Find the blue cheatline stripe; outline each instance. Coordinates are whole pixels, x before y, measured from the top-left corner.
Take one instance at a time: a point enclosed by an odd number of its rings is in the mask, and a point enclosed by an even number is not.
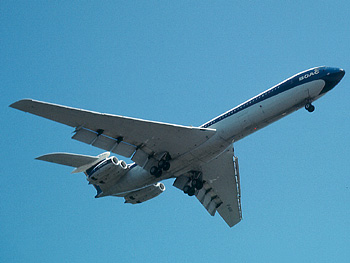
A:
[[[219,116],[216,118],[200,126],[202,128],[207,128],[243,110],[247,108],[279,94],[295,87],[315,80],[320,79],[326,75],[325,71],[324,71],[326,67],[320,67],[318,68],[314,68],[300,73],[280,83],[266,91],[260,94],[248,101]],[[317,71],[317,74],[312,74]]]

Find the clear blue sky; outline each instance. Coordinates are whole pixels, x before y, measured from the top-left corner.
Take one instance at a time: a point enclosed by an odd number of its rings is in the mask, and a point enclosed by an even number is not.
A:
[[[1,49],[1,137],[0,262],[304,262],[348,262],[350,255],[350,170],[349,166],[350,94],[350,1],[103,1],[85,1],[4,1],[0,3]],[[172,186],[171,180],[165,182],[167,189],[162,195],[141,205],[126,205],[121,198],[94,199],[95,190],[87,184],[83,174],[70,174],[71,168],[33,160],[39,155],[60,151],[96,155],[103,151],[70,139],[72,128],[9,108],[10,104],[22,98],[30,98],[97,111],[172,123],[197,126],[300,71],[322,65],[341,67],[348,73],[335,89],[315,103],[316,111],[311,114],[301,110],[237,143],[235,149],[240,161],[243,215],[243,221],[230,230],[220,216],[211,217],[195,198],[190,198]]]

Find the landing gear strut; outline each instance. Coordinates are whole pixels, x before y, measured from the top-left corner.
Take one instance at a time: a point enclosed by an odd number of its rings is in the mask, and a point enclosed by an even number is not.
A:
[[[315,110],[315,105],[314,107],[311,103],[307,103],[305,106],[305,109],[311,113],[312,112]]]

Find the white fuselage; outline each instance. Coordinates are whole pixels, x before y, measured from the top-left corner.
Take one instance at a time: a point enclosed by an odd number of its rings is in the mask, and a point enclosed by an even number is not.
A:
[[[52,153],[37,158],[46,161],[75,167],[74,173],[84,171],[90,184],[94,185],[97,191],[96,197],[112,195],[125,197],[126,202],[135,203],[146,201],[158,195],[165,190],[164,185],[156,183],[162,180],[181,176],[185,180],[191,181],[191,191],[187,194],[194,193],[196,186],[198,191],[203,185],[201,174],[212,160],[222,158],[222,152],[231,150],[232,144],[295,111],[305,106],[309,112],[313,112],[315,108],[311,103],[319,98],[335,87],[343,77],[345,73],[341,68],[321,67],[316,67],[295,75],[198,127],[192,127],[154,122],[114,115],[93,112],[60,105],[27,99],[18,101],[10,105],[11,107],[59,122],[75,128],[75,133],[72,138],[108,151],[96,157],[65,153]],[[132,159],[135,163],[128,165],[114,157],[109,157],[110,151]]]
[[[327,83],[328,79],[333,76],[328,72],[326,67],[318,67],[300,73],[284,81],[217,117],[202,125],[201,128],[210,128],[216,130],[216,134],[207,141],[193,150],[182,155],[171,161],[171,169],[160,178],[156,178],[147,171],[138,166],[134,168],[123,178],[115,186],[110,189],[109,194],[118,193],[117,195],[123,195],[123,192],[131,191],[171,177],[177,177],[186,173],[192,170],[200,170],[201,165],[208,162],[219,155],[235,142],[280,119],[314,101],[322,96],[337,84],[339,80]],[[330,68],[329,72],[332,72],[337,69]]]
[[[188,167],[184,167],[186,163],[193,166],[193,163],[200,165],[211,160],[221,153],[234,142],[236,142],[247,136],[276,121],[301,108],[305,105],[307,101],[313,101],[319,98],[319,95],[325,85],[325,81],[321,80],[314,80],[314,81],[295,86],[295,87],[263,100],[258,103],[252,104],[257,100],[267,96],[278,89],[279,85],[267,90],[264,92],[243,103],[203,125],[204,127],[209,124],[211,128],[216,129],[217,133],[206,142],[194,150],[182,156],[178,171],[175,172],[175,177],[183,174]],[[190,169],[195,169],[195,166]],[[214,124],[210,125],[213,121]],[[246,106],[246,108],[240,109]]]
[[[326,83],[322,80],[316,80],[314,81],[300,85],[281,93],[251,106],[224,120],[211,128],[215,128],[224,140],[230,142],[237,141],[258,130],[303,107],[308,99],[314,100],[321,91]],[[262,96],[266,93],[270,93],[268,89],[267,91],[257,97]],[[256,97],[255,97],[249,101],[253,101]]]

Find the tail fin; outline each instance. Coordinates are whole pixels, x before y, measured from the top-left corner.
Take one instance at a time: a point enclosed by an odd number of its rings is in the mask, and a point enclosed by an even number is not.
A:
[[[85,171],[89,168],[103,160],[109,157],[110,153],[109,152],[105,152],[95,157],[93,156],[82,155],[78,154],[66,153],[53,153],[44,155],[36,158],[38,160],[40,160],[59,164],[73,167],[77,168],[73,170],[72,173],[84,172]]]

